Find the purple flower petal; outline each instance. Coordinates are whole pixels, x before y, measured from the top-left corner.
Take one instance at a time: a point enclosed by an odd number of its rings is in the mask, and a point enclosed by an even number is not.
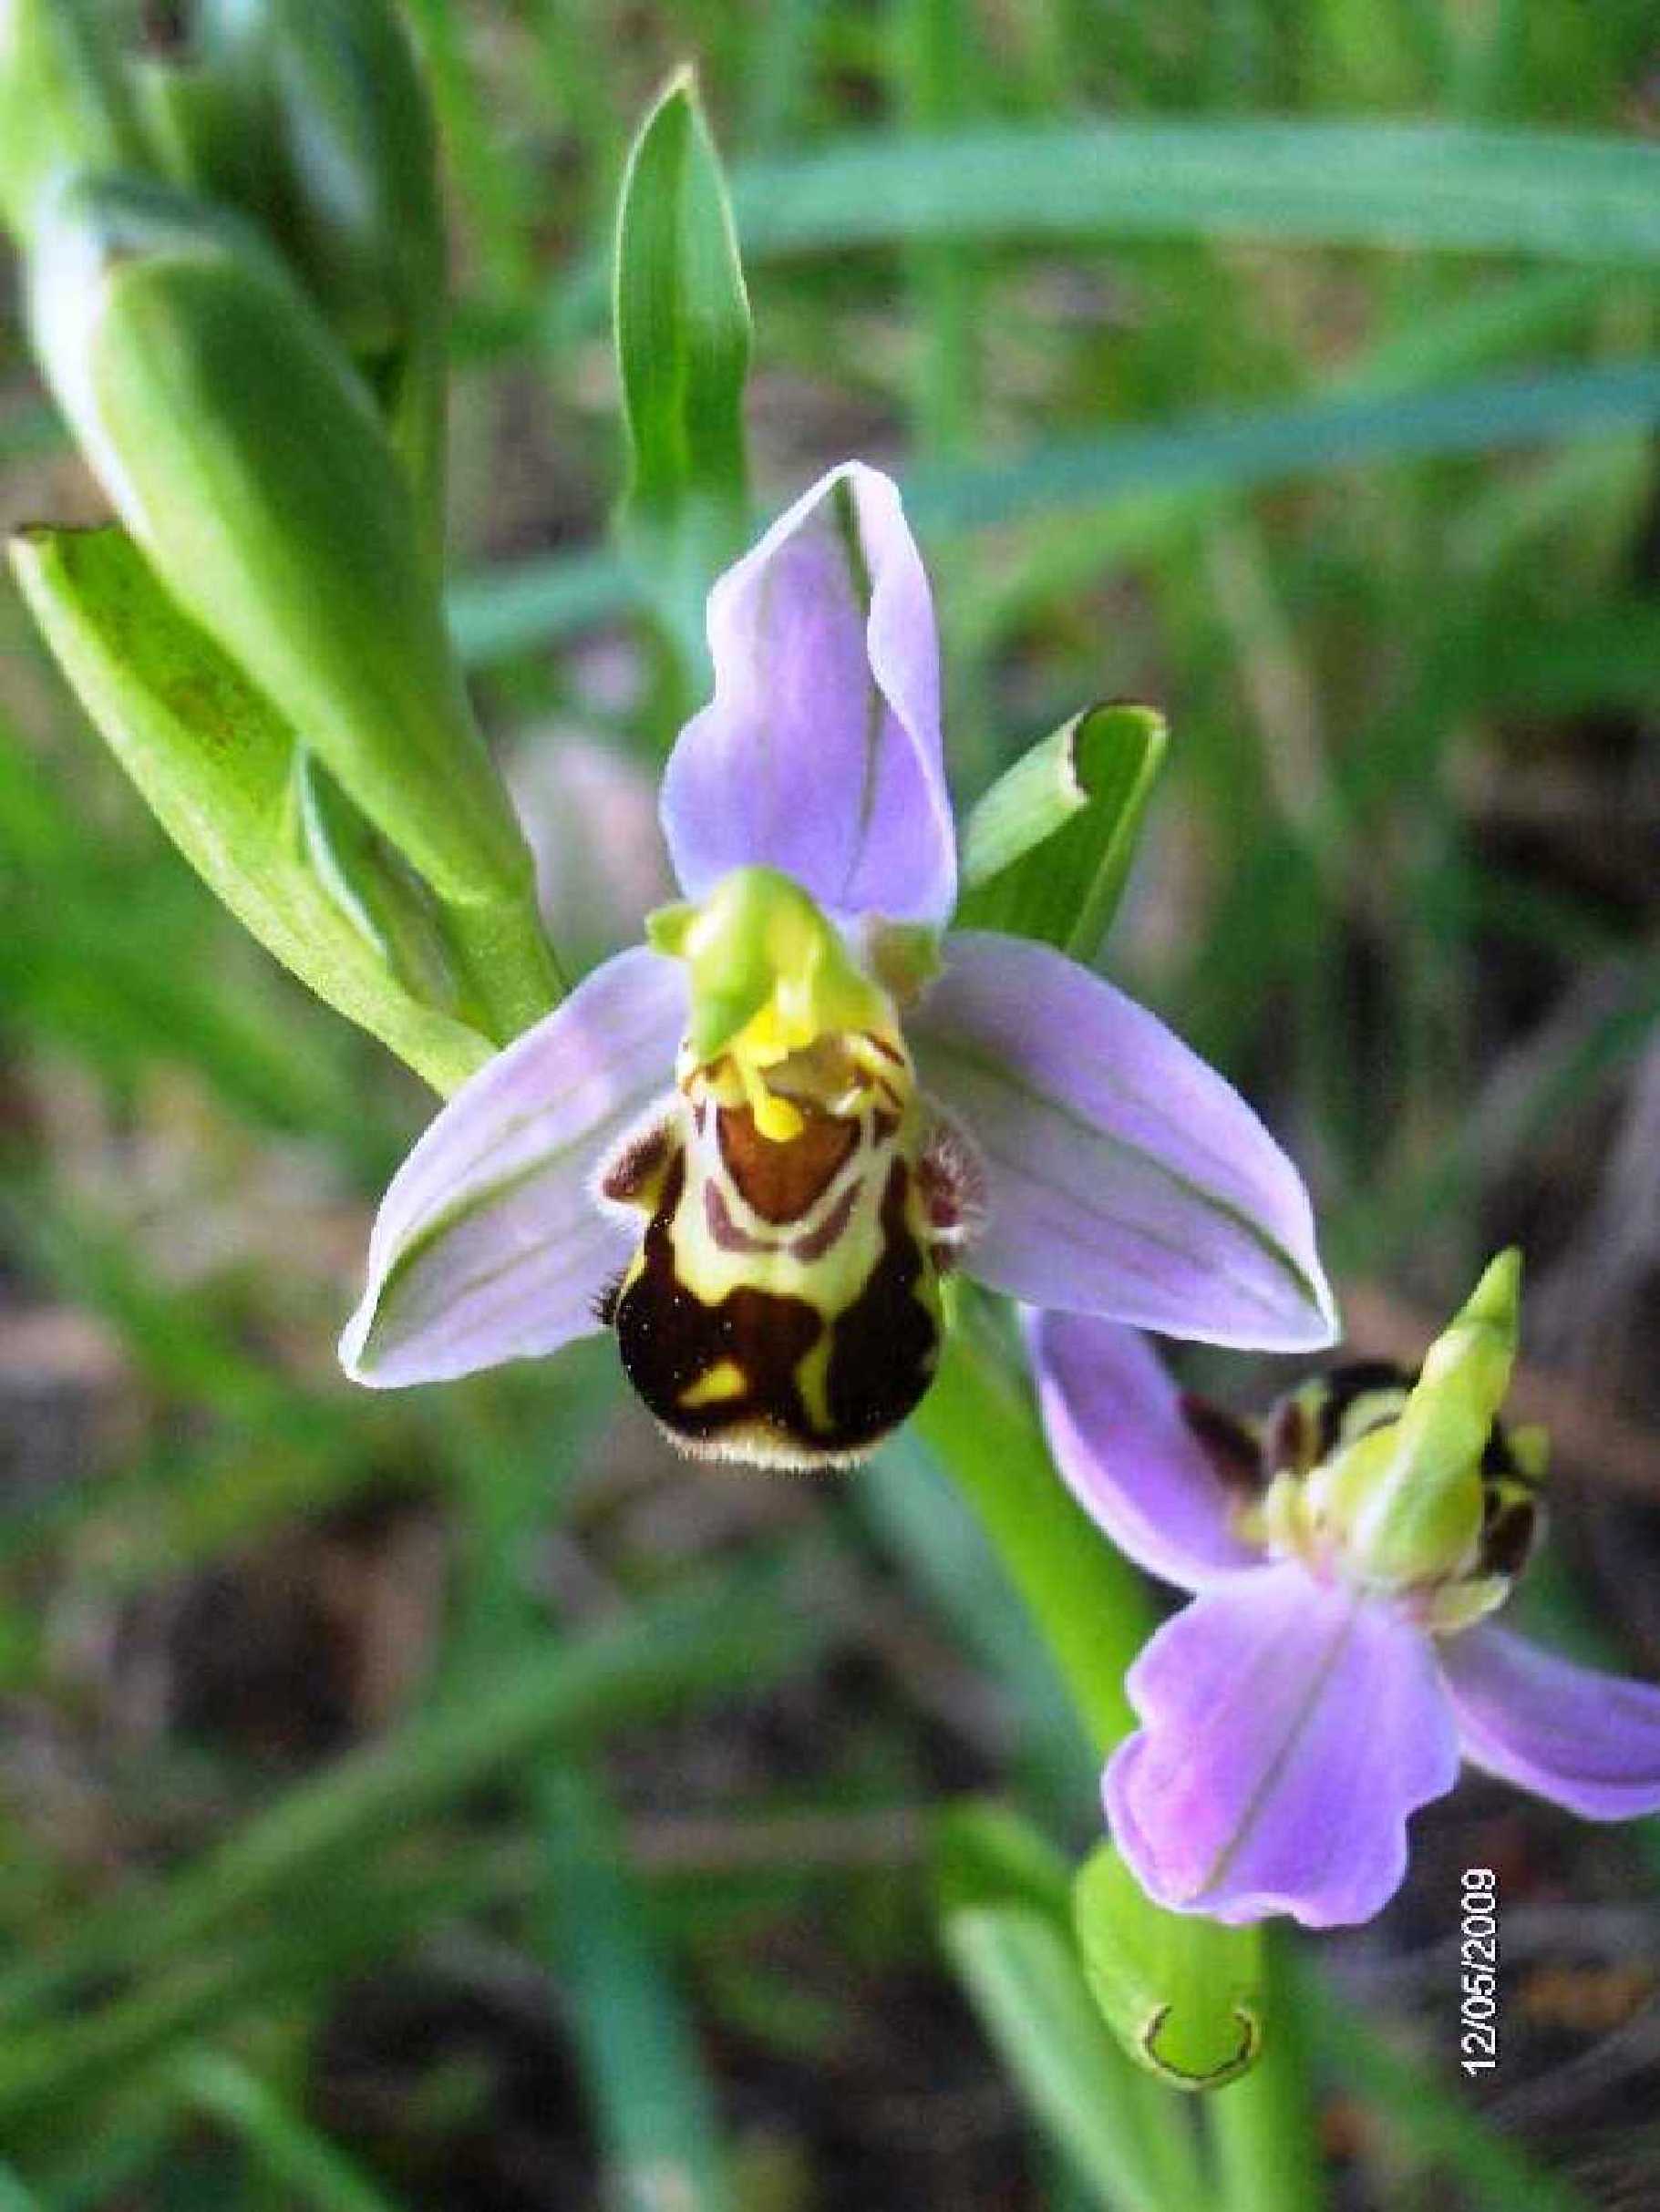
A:
[[[452,1098],[418,1142],[387,1191],[371,1240],[367,1288],[339,1346],[343,1366],[356,1381],[380,1388],[449,1378],[514,1358],[541,1355],[600,1327],[594,1301],[630,1255],[629,1229],[601,1212],[591,1189],[603,1154],[672,1088],[675,1051],[687,1017],[685,968],[640,948],[619,955],[591,974],[562,1005],[486,1065]]]
[[[1466,1755],[1473,1764],[1590,1819],[1622,1819],[1660,1811],[1660,1687],[1583,1669],[1496,1626],[1483,1624],[1445,1643],[1441,1663]]]
[[[951,811],[942,767],[936,635],[928,583],[892,481],[863,464],[847,463],[816,483],[715,586],[707,608],[716,695],[685,727],[666,766],[660,805],[669,848],[686,893],[698,900],[735,867],[765,864],[788,873],[832,912],[943,925],[955,900],[955,859]]]
[[[965,1254],[965,1269],[992,1287],[1038,1305],[1098,1314],[1173,1335],[1232,1345],[1297,1350],[1326,1344],[1335,1335],[1333,1302],[1316,1253],[1310,1201],[1295,1169],[1239,1095],[1142,1007],[1055,951],[1038,943],[985,932],[962,932],[947,940],[945,969],[906,1024],[924,1081],[975,1139],[987,1167],[987,1217],[983,1236]]]
[[[1145,1725],[1113,1754],[1103,1782],[1106,1808],[1119,1848],[1155,1900],[1234,1924],[1283,1911],[1315,1928],[1360,1921],[1377,1912],[1398,1885],[1407,1865],[1406,1818],[1418,1806],[1452,1787],[1459,1764],[1456,1735],[1428,1639],[1388,1608],[1345,1589],[1322,1587],[1294,1563],[1241,1574],[1205,1590],[1151,1639],[1129,1673],[1126,1687]]]
[[[1089,1316],[1048,1312],[1034,1316],[1029,1336],[1044,1422],[1056,1464],[1081,1506],[1126,1554],[1153,1573],[1187,1589],[1201,1588],[1222,1575],[1258,1564],[1261,1555],[1231,1533],[1229,1493],[1182,1416],[1180,1396],[1151,1349],[1135,1331]]]

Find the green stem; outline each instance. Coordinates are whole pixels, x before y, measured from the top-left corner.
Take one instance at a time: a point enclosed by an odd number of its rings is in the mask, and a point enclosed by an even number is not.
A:
[[[1218,2212],[1318,2212],[1327,2200],[1299,2006],[1291,1982],[1283,1931],[1265,1930],[1263,1959],[1266,2016],[1270,2023],[1260,2062],[1238,2081],[1215,2094],[1206,2104],[1219,2182]]]
[[[1097,1751],[1105,1753],[1136,1724],[1122,1685],[1124,1673],[1156,1622],[1137,1571],[1098,1533],[1058,1482],[1030,1408],[995,1366],[989,1349],[963,1342],[964,1332],[949,1345],[938,1376],[915,1417],[923,1439],[974,1507],[1009,1575],[1045,1633]]]
[[[505,1045],[554,1007],[565,993],[566,983],[541,925],[533,899],[528,895],[501,902],[446,905],[441,911],[441,925],[469,1002],[469,1010],[497,1044]]]
[[[1124,1688],[1124,1675],[1156,1622],[1139,1573],[1100,1535],[1060,1484],[1030,1404],[998,1366],[994,1350],[964,1328],[948,1349],[938,1377],[916,1418],[924,1441],[968,1498],[1055,1654],[1082,1720],[1103,1755],[1137,1724]],[[1276,1960],[1270,1971],[1263,2056],[1251,2073],[1205,2100],[1228,2212],[1313,2212],[1325,2201],[1306,2065],[1294,2006],[1286,2002],[1284,1961]],[[1178,2133],[1186,2117],[1155,2087],[1160,2114],[1149,2114],[1172,2183],[1190,2169]]]

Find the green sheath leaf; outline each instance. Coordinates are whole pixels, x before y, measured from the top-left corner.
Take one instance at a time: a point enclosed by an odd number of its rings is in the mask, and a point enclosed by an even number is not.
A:
[[[375,1034],[441,1092],[450,1093],[490,1055],[489,1040],[416,998],[313,865],[294,801],[294,734],[214,643],[170,602],[124,532],[115,529],[81,532],[36,529],[11,540],[11,561],[24,595],[77,696],[174,841],[218,896],[272,952],[330,1004]]]

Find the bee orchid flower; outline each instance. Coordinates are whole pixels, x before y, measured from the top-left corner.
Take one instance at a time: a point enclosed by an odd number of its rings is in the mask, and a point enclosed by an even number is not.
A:
[[[367,1291],[341,1343],[347,1373],[376,1387],[449,1378],[613,1326],[629,1379],[671,1437],[697,1452],[807,1467],[858,1458],[910,1412],[930,1383],[942,1332],[941,1274],[954,1267],[1010,1295],[1227,1344],[1292,1348],[1330,1342],[1333,1316],[1302,1181],[1249,1106],[1154,1017],[1045,944],[985,931],[943,935],[956,900],[957,857],[942,756],[936,635],[927,580],[892,481],[865,465],[844,464],[810,489],[712,589],[708,609],[714,698],[683,730],[663,777],[660,813],[684,901],[652,916],[647,944],[616,954],[464,1086],[439,1114],[389,1187],[372,1237]]]
[[[1146,1644],[1125,1680],[1140,1726],[1111,1754],[1102,1784],[1117,1849],[1156,1903],[1234,1924],[1286,1913],[1312,1928],[1358,1922],[1378,1912],[1404,1878],[1408,1816],[1454,1786],[1462,1759],[1593,1820],[1660,1811],[1660,1688],[1584,1670],[1491,1622],[1524,1567],[1538,1531],[1544,1437],[1497,1421],[1515,1347],[1519,1266],[1513,1252],[1496,1260],[1415,1379],[1378,1362],[1342,1366],[1293,1394],[1256,1430],[1180,1394],[1136,1332],[1077,1315],[1038,1315],[1031,1332],[1043,1414],[1057,1463],[1077,1498],[1121,1548],[1151,1572],[1196,1594]]]

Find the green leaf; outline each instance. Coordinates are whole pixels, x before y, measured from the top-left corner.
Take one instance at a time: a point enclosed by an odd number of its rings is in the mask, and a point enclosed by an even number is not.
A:
[[[1030,750],[998,779],[973,809],[966,826],[964,848],[964,895],[957,916],[960,925],[999,929],[1047,941],[1088,962],[1106,938],[1126,882],[1151,790],[1163,762],[1169,735],[1163,718],[1149,707],[1107,705],[1087,709]]]
[[[822,147],[807,156],[744,164],[733,173],[733,201],[740,247],[750,264],[808,253],[939,240],[989,242],[1129,237],[1244,237],[1290,244],[1333,244],[1532,254],[1604,264],[1651,265],[1660,259],[1660,149],[1635,138],[1428,124],[1291,119],[1144,119],[1120,116],[1108,122],[995,128],[923,138],[871,134]],[[566,340],[593,327],[603,313],[603,277],[592,264],[562,279],[542,318],[550,335]]]
[[[317,2212],[394,2212],[393,2204],[351,2160],[327,2142],[273,2091],[234,2059],[212,2051],[187,2053],[170,2071],[186,2103],[239,2139],[270,2176]]]
[[[317,314],[250,228],[167,189],[86,184],[58,198],[42,226],[30,273],[33,332],[57,397],[118,509],[170,597],[223,649],[433,889],[499,1042],[552,1004],[560,985],[535,915],[531,860],[473,718],[449,647],[436,578],[423,554],[411,495],[369,398]]]
[[[1011,1377],[999,1373],[995,1354],[961,1325],[949,1335],[936,1379],[912,1418],[912,1430],[974,1508],[1011,1580],[1048,1642],[1095,1747],[1103,1754],[1137,1724],[1122,1678],[1156,1623],[1140,1576],[1077,1506],[1056,1474],[1030,1395]]]
[[[1076,1930],[1089,1986],[1107,2022],[1129,2055],[1173,2088],[1211,2091],[1237,2079],[1255,2063],[1262,2051],[1263,2025],[1260,1928],[1226,1928],[1199,1916],[1169,1912],[1149,1900],[1111,1844],[1101,1843],[1076,1878],[1073,1895]]]
[[[687,2011],[647,1918],[637,1881],[627,1865],[614,1814],[590,1776],[563,1758],[545,1764],[536,1782],[548,1877],[545,1919],[551,1962],[570,2001],[572,2030],[603,2145],[615,2212],[728,2212],[734,2202],[721,2138],[716,2098]]]
[[[11,540],[11,564],[28,605],[82,705],[174,841],[218,896],[272,952],[329,1003],[376,1035],[443,1093],[452,1091],[490,1055],[490,1040],[410,993],[369,932],[357,924],[316,870],[296,818],[293,789],[295,753],[293,733],[222,653],[167,597],[124,532],[113,528],[82,532],[36,529]]]
[[[1393,2151],[1411,2173],[1433,2172],[1454,2176],[1469,2205],[1495,2212],[1594,2212],[1593,2201],[1572,2180],[1538,2161],[1493,2127],[1456,2089],[1449,2092],[1437,2065],[1418,2063],[1373,2022],[1350,1995],[1336,1992],[1305,1958],[1296,1960],[1290,1997],[1306,2021],[1308,2036],[1336,2076],[1383,2121]]]
[[[315,756],[300,749],[294,760],[294,800],[298,829],[312,869],[345,919],[361,932],[392,974],[418,1003],[457,1019],[461,1013],[454,980],[448,968],[438,921],[418,880],[385,845]]]
[[[1167,424],[1039,445],[1021,458],[923,468],[907,473],[902,486],[912,522],[936,538],[1104,506],[1140,493],[1222,495],[1241,488],[1354,467],[1487,452],[1572,436],[1590,436],[1660,420],[1660,360],[1641,357],[1564,370],[1480,379],[1441,389],[1388,394],[1341,392],[1239,415],[1208,410]],[[589,557],[504,569],[469,581],[459,603],[474,658],[500,657],[617,613],[624,580],[595,571]]]
[[[994,2045],[1045,2130],[1073,2162],[1094,2203],[1113,2212],[1188,2212],[1201,2197],[1171,2193],[1163,2186],[1147,2141],[1147,2104],[1139,2078],[1104,2026],[1067,1937],[1045,1913],[1027,1903],[965,1907],[946,1918],[943,1938],[945,1950]]]
[[[1511,252],[1647,265],[1660,262],[1660,149],[1633,139],[1423,124],[1261,119],[1158,121],[1116,118],[1108,123],[981,129],[947,138],[876,139],[829,147],[806,158],[748,166],[734,178],[739,235],[752,257],[923,239],[1016,240],[1089,236],[1213,236],[1479,252]]]
[[[1079,1968],[1073,1923],[1071,1871],[1065,1859],[1023,1815],[992,1802],[954,1806],[936,1823],[932,1857],[934,1883],[948,1949],[967,1927],[971,1951],[977,1941],[983,1972],[1009,1974],[1023,1949],[1034,1963],[1043,1951],[1029,1928],[1042,1926],[1058,1947],[1043,1970],[1068,2008],[1076,1996]],[[1114,2051],[1105,2084],[1125,2126],[1120,2152],[1132,2163],[1128,2183],[1173,2208],[1197,2202],[1201,2191],[1191,2134],[1180,2101],[1159,2092],[1142,2073],[1123,2081],[1124,2059]],[[994,2008],[982,2001],[983,2017],[1019,2073],[1010,2043],[1028,2034],[1005,1981],[1001,2030]],[[1083,2090],[1090,2069],[1102,2066],[1099,2015],[1072,2053],[1072,2070]],[[1066,2118],[1049,2121],[1058,2141],[1078,2155],[1073,2135],[1070,2100],[1066,2100]],[[1098,2189],[1108,2177],[1087,2151],[1078,2161]],[[1029,2055],[1034,2070],[1045,2063],[1035,2048]],[[995,1939],[985,1929],[988,1919],[1001,1931]],[[1063,2026],[1065,2009],[1052,2026]],[[1107,2201],[1119,2201],[1108,2187]]]
[[[748,479],[742,404],[751,344],[750,316],[725,181],[689,70],[674,77],[643,126],[629,159],[622,190],[614,268],[615,338],[629,455],[627,486],[618,519],[624,543],[641,563],[682,641],[701,653],[702,602],[709,582],[742,545],[748,517]]]
[[[967,1802],[949,1808],[935,1824],[933,1852],[934,1882],[943,1915],[986,1906],[1023,1903],[1049,1918],[1058,1929],[1067,1929],[1070,1916],[1070,1870],[1064,1857],[1028,1820],[1005,1806],[989,1802]]]
[[[0,2164],[0,2212],[39,2212],[39,2201],[7,2165]]]
[[[357,1752],[298,1786],[137,1908],[129,1898],[88,1919],[56,1953],[17,1963],[0,1978],[0,2019],[36,2018],[29,2035],[9,2034],[0,2053],[0,2114],[61,2110],[64,2100],[123,2073],[181,2017],[196,2018],[225,1969],[235,1981],[234,1930],[253,1926],[284,1946],[284,1916],[302,1921],[337,1895],[341,1866],[359,1865],[423,1816],[548,1744],[582,1743],[630,1719],[652,1718],[700,1693],[738,1690],[799,1663],[821,1640],[823,1625],[781,1600],[775,1574],[751,1570],[705,1579],[638,1608],[611,1628],[528,1661],[484,1684],[472,1682],[394,1735]],[[137,1970],[133,1992],[100,2011],[74,2004],[89,1982]],[[71,2010],[43,2025],[37,2015],[67,2000]]]
[[[1243,414],[1206,411],[1172,424],[1052,443],[1009,460],[917,469],[904,479],[907,505],[919,527],[945,531],[974,530],[1083,508],[1137,492],[1235,489],[1278,479],[1309,477],[1341,467],[1480,453],[1572,435],[1585,435],[1660,420],[1660,358],[1638,357],[1570,369],[1484,379],[1443,389],[1382,396],[1342,393]]]

